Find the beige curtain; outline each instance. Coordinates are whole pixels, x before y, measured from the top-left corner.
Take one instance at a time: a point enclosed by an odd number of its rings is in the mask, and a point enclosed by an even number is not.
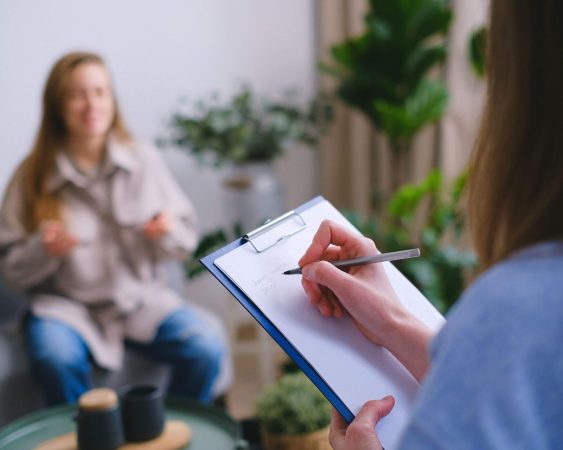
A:
[[[440,126],[429,126],[417,136],[409,163],[411,181],[419,181],[435,166],[441,167],[449,178],[453,177],[465,166],[473,143],[483,96],[483,81],[477,79],[471,72],[467,58],[467,39],[471,30],[484,22],[487,0],[458,0],[453,3],[455,17],[450,36],[450,53],[444,75],[449,87],[450,99],[448,110]],[[361,114],[338,102],[335,112],[335,120],[321,144],[321,193],[339,208],[352,209],[365,214],[370,210],[371,195],[377,190],[385,196],[390,193],[390,154],[385,141]],[[366,0],[316,0],[317,23],[318,61],[330,61],[329,54],[331,46],[362,32],[364,15],[367,5]],[[321,73],[318,78],[321,89],[334,92],[336,81],[331,77]]]

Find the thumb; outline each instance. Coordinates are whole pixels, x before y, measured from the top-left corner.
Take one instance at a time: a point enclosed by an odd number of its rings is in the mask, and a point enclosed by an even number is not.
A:
[[[369,425],[376,425],[381,419],[389,414],[395,405],[395,399],[391,396],[387,396],[380,400],[372,400],[367,402],[360,410],[356,416],[355,422]]]
[[[301,272],[304,278],[327,287],[332,290],[335,286],[339,288],[353,282],[353,278],[327,261],[318,261],[304,266]]]
[[[332,291],[339,297],[341,301],[345,301],[346,294],[350,295],[357,290],[358,280],[353,276],[343,271],[336,267],[328,261],[319,261],[307,265],[302,268],[302,276],[306,279],[326,287]]]

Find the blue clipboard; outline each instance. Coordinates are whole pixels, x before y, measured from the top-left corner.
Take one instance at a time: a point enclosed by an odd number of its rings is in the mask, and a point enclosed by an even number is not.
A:
[[[325,200],[322,196],[317,196],[294,210],[260,227],[237,240],[208,255],[200,260],[206,268],[238,301],[298,366],[345,419],[348,423],[354,419],[354,415],[338,396],[313,367],[287,339],[260,309],[256,307],[252,300],[227,277],[214,263],[216,259],[247,243],[252,244],[252,236],[258,234],[279,223],[292,215],[297,215]],[[259,252],[266,251],[269,247],[258,249],[254,248]],[[274,242],[271,246],[278,242]]]

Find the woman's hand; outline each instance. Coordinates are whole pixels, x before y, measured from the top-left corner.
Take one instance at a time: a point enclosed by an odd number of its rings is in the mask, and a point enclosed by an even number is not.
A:
[[[150,221],[144,225],[142,229],[145,236],[150,239],[155,240],[161,237],[166,235],[170,232],[172,223],[172,219],[169,213],[165,212],[161,212],[156,215]]]
[[[333,409],[332,418],[329,435],[329,440],[330,444],[334,450],[381,450],[382,446],[375,431],[375,426],[379,420],[389,414],[395,403],[394,397],[388,396],[380,400],[373,400],[366,403],[358,413],[353,421],[349,426],[336,410]]]
[[[407,314],[389,281],[382,264],[369,264],[350,268],[346,273],[326,261],[355,258],[379,253],[373,241],[354,232],[334,222],[323,221],[313,239],[312,243],[298,263],[303,269],[302,285],[310,300],[324,317],[334,316],[339,318],[347,311],[363,334],[373,342],[379,345],[385,345],[387,334],[394,316]]]
[[[376,263],[353,267],[345,272],[326,261],[354,258],[379,253],[374,242],[332,221],[323,221],[313,239],[312,243],[298,263],[302,269],[302,285],[311,303],[326,317],[333,316],[339,318],[347,311],[358,328],[370,341],[387,349],[405,366],[418,381],[422,380],[429,366],[428,345],[434,333],[409,312],[399,300],[386,274],[384,264]]]
[[[66,231],[62,222],[55,220],[50,220],[42,223],[40,227],[41,241],[47,252],[50,255],[61,258],[67,256],[80,241],[74,236]]]

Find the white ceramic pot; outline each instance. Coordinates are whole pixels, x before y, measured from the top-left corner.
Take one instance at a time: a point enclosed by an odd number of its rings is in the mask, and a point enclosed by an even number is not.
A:
[[[225,211],[231,223],[240,223],[243,232],[246,233],[263,224],[266,220],[274,218],[284,213],[284,196],[283,187],[272,163],[266,162],[262,163],[251,163],[234,166],[229,170],[224,182],[224,205]]]

